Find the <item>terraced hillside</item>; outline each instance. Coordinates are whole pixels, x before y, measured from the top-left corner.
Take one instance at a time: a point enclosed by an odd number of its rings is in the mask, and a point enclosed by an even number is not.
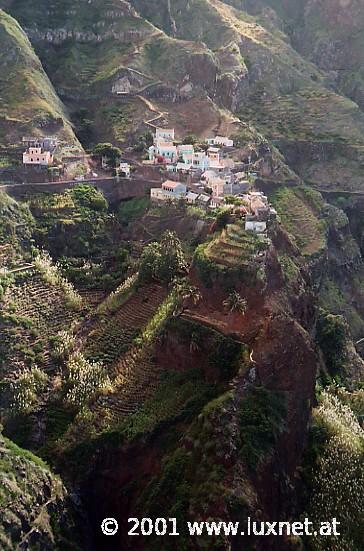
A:
[[[363,40],[364,8],[362,2],[355,0],[342,1],[338,0],[326,0],[322,1],[314,0],[260,0],[256,2],[246,2],[246,8],[253,13],[263,15],[261,20],[267,24],[275,19],[268,12],[264,18],[264,10],[268,5],[276,11],[279,23],[284,27],[289,35],[294,46],[303,55],[314,62],[324,71],[329,73],[331,78],[334,79],[341,91],[359,104],[362,109],[364,108]],[[239,8],[244,3],[240,0],[234,0],[230,1]]]
[[[94,409],[99,412],[101,418],[105,416],[115,423],[125,416],[136,411],[142,404],[157,388],[161,371],[153,359],[153,350],[146,344],[136,344],[135,340],[148,325],[156,314],[166,298],[167,293],[162,287],[152,284],[139,289],[106,323],[101,318],[96,327],[88,335],[84,349],[92,358],[99,357],[110,364],[110,371],[112,375],[113,387],[111,394],[100,398],[96,403]]]
[[[282,188],[274,194],[272,199],[275,207],[281,218],[283,225],[293,238],[296,244],[303,255],[310,256],[322,252],[326,244],[326,227],[322,210],[323,204],[320,194],[310,191],[312,190]]]
[[[33,268],[16,273],[16,279],[7,289],[3,298],[0,312],[1,354],[1,373],[7,387],[13,383],[18,384],[24,375],[31,373],[33,368],[40,369],[46,378],[55,376],[57,366],[52,356],[51,339],[61,331],[71,331],[80,319],[79,305],[75,310],[75,305],[71,304],[67,292],[59,282],[49,282]],[[8,407],[8,392],[6,387],[1,397],[1,407]]]
[[[257,236],[251,232],[244,231],[244,223],[238,222],[234,224],[228,224],[227,228],[222,231],[221,235],[210,243],[205,249],[205,254],[208,259],[219,265],[230,268],[242,266],[249,266],[257,253],[259,249],[259,240]]]
[[[165,291],[160,287],[156,285],[141,289],[128,300],[112,315],[101,315],[92,326],[83,345],[84,354],[92,359],[101,360],[116,369],[115,365],[118,361],[121,355],[127,350],[155,312],[165,296]]]
[[[108,202],[100,191],[91,185],[85,184],[78,184],[62,193],[32,195],[29,201],[29,206],[35,220],[34,236],[36,244],[39,248],[49,250],[53,259],[59,260],[64,274],[82,293],[89,300],[91,305],[99,302],[105,296],[105,292],[116,287],[125,275],[129,265],[127,245],[120,240],[120,225],[117,218],[110,214]]]
[[[27,205],[22,204],[17,202],[5,193],[0,190],[0,268],[5,268],[10,269],[18,266],[18,262],[22,260],[23,255],[28,246],[28,241],[31,235],[34,224],[34,220]]]

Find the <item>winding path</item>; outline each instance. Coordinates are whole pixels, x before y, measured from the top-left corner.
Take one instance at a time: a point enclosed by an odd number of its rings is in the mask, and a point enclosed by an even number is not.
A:
[[[153,123],[162,118],[166,113],[158,110],[151,101],[147,99],[143,96],[139,94],[135,96],[135,97],[142,101],[147,107],[151,112],[156,113],[156,116],[150,119],[144,121],[145,124],[155,129],[158,127]]]

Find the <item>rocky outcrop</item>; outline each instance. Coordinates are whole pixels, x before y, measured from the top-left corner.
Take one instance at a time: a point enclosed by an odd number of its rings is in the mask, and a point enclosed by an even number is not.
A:
[[[75,29],[60,28],[58,29],[48,29],[42,30],[31,28],[25,28],[28,36],[34,42],[45,42],[51,44],[59,45],[69,40],[73,40],[79,43],[101,43],[111,39],[124,43],[141,40],[143,38],[148,35],[148,32],[142,30],[132,29],[121,31],[110,29],[103,32],[89,31],[82,31]]]
[[[0,484],[0,509],[1,513],[0,528],[0,547],[5,551],[17,549],[25,551],[36,549],[47,551],[63,548],[73,540],[75,550],[77,550],[78,533],[73,530],[74,523],[71,512],[71,504],[65,488],[60,479],[51,473],[47,465],[30,453],[18,447],[0,434],[0,461],[1,465]]]

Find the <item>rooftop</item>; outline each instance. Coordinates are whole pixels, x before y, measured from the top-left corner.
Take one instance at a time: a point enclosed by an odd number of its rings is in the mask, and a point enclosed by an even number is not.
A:
[[[210,200],[211,200],[211,196],[206,194],[207,195],[203,194],[200,194],[198,198],[200,201],[207,202]]]
[[[174,189],[179,186],[184,185],[182,186],[186,185],[180,182],[176,182],[171,180],[167,180],[161,185],[164,186],[169,187],[173,189]]]

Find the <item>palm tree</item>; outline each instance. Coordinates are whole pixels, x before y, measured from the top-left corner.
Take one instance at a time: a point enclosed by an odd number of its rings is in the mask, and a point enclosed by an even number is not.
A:
[[[177,304],[173,314],[175,317],[181,315],[185,309],[184,302],[188,299],[192,300],[193,304],[196,305],[200,300],[202,296],[198,288],[190,284],[188,280],[184,279],[179,281],[176,277],[174,283],[174,288],[178,298]]]
[[[188,299],[192,300],[193,304],[195,305],[201,300],[202,296],[200,291],[196,286],[190,285],[187,284],[181,291],[181,296],[182,300],[186,300]]]
[[[239,314],[245,315],[247,308],[247,303],[246,299],[242,298],[238,292],[234,291],[233,292],[229,294],[228,298],[223,302],[223,306],[229,310],[231,312],[235,311],[241,313]]]

